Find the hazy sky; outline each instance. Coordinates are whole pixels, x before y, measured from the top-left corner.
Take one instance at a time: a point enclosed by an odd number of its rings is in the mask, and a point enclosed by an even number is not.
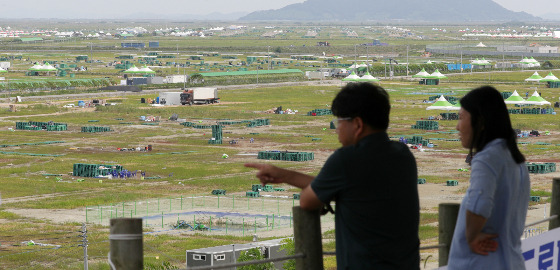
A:
[[[202,15],[214,12],[226,13],[243,12],[250,12],[258,10],[277,9],[289,4],[304,2],[301,0],[208,0],[204,1],[198,0],[161,0],[157,1],[151,0],[92,0],[88,1],[78,0],[0,0],[0,10],[3,18],[117,18],[137,13],[146,14],[189,14]],[[493,0],[508,9],[515,11],[525,11],[537,16],[548,13],[560,13],[560,0]]]

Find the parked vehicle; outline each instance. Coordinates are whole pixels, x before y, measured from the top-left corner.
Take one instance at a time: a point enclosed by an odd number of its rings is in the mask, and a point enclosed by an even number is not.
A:
[[[184,105],[189,104],[187,105],[198,104],[207,104],[218,103],[219,101],[218,95],[217,88],[211,88],[205,87],[207,88],[195,88],[187,89],[183,91],[180,96],[181,104]]]

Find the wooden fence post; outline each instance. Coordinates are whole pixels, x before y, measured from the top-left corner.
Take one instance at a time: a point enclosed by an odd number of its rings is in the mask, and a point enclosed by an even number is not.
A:
[[[439,244],[444,246],[439,248],[439,267],[444,266],[448,264],[449,254],[451,244],[456,224],[459,211],[460,205],[459,203],[440,203],[439,206]]]
[[[557,215],[560,217],[560,178],[553,178],[552,193],[550,212],[550,216]],[[549,230],[552,230],[558,227],[560,227],[560,219],[557,218],[549,221]]]
[[[116,270],[132,270],[143,269],[143,246],[142,223],[142,219],[138,218],[118,218],[110,220],[110,259]]]
[[[323,270],[323,258],[322,239],[320,223],[320,214],[319,210],[309,211],[303,210],[298,206],[294,207],[293,206],[294,229],[295,254],[303,253],[305,257],[296,259],[296,270]]]

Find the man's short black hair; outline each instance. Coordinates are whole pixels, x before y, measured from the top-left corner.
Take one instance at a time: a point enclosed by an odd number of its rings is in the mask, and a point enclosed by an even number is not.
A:
[[[332,111],[334,115],[341,118],[346,117],[360,117],[364,123],[375,129],[387,130],[389,123],[390,105],[388,93],[381,87],[370,83],[363,82],[361,83],[349,83],[338,93],[332,103]]]

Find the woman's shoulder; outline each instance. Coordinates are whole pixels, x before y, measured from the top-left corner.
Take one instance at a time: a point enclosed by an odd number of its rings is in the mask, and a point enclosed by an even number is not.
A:
[[[504,139],[495,139],[487,144],[482,151],[476,153],[473,159],[473,163],[475,160],[477,161],[496,162],[505,161],[509,160],[504,157],[510,157],[511,155]]]

